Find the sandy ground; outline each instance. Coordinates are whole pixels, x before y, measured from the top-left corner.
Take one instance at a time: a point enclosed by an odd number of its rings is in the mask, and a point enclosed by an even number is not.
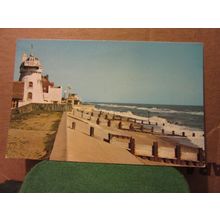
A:
[[[43,159],[48,158],[52,148],[55,139],[56,133],[62,113],[54,112],[30,112],[32,113],[20,114],[12,118],[10,124],[10,128],[8,134],[8,142],[6,152],[6,158],[15,158],[38,159]]]

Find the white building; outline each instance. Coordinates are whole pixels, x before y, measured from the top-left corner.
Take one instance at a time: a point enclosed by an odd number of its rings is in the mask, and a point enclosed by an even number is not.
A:
[[[19,106],[25,105],[31,103],[61,103],[62,95],[62,87],[55,87],[53,82],[50,82],[49,79],[48,75],[42,75],[42,67],[40,62],[39,59],[31,54],[28,56],[24,53],[22,57],[22,62],[20,66],[20,74],[19,81],[23,81],[24,83],[24,87],[23,100],[19,102]]]
[[[80,97],[76,94],[72,93],[71,95],[70,93],[66,101],[67,103],[72,105],[73,108],[75,105],[80,105],[81,104]]]

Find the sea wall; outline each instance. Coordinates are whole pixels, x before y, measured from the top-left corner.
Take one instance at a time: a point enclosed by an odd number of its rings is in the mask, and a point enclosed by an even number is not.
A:
[[[63,104],[43,103],[31,103],[17,108],[16,109],[12,109],[11,113],[13,114],[16,113],[27,113],[33,111],[49,111],[54,112],[54,111],[58,112],[71,111],[72,109],[72,105],[70,104]]]

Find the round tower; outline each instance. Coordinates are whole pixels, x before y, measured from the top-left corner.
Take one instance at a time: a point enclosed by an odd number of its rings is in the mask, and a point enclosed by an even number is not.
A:
[[[23,53],[22,57],[22,61],[20,67],[20,74],[19,81],[23,81],[24,83],[24,93],[23,100],[24,101],[20,102],[20,106],[23,105],[30,103],[43,103],[44,101],[43,91],[42,80],[42,67],[40,62],[38,58],[34,56],[32,51],[28,57],[26,53]]]
[[[19,106],[25,105],[31,103],[59,103],[61,102],[62,94],[62,88],[60,87],[55,87],[53,82],[49,82],[49,76],[47,75],[44,76],[42,66],[38,58],[34,56],[32,51],[28,57],[25,53],[22,56],[22,62],[20,66],[20,74],[19,81],[25,82],[24,83],[24,89],[23,100],[19,102]]]
[[[31,54],[27,57],[26,53],[25,55],[24,53],[22,57],[22,62],[20,66],[20,74],[19,81],[22,81],[22,78],[25,76],[30,75],[34,73],[37,73],[42,74],[42,67],[40,62],[39,59]]]

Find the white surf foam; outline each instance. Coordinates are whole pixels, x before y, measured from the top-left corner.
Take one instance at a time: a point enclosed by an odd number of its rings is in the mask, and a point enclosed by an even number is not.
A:
[[[109,104],[108,104],[98,104],[96,105],[103,106],[117,108],[127,108],[132,109],[145,110],[150,112],[161,113],[181,113],[195,115],[203,115],[204,113],[200,111],[201,112],[193,111],[180,111],[169,109],[164,108],[150,107],[152,108],[146,107],[140,107],[133,105],[130,106],[126,105]]]
[[[203,137],[204,131],[200,130],[201,129],[192,128],[185,126],[178,125],[170,123],[164,118],[159,117],[155,116],[153,116],[149,118],[149,119],[152,124],[158,123],[159,130],[164,129],[166,135],[167,134],[171,134],[173,130],[174,132],[175,130],[175,134],[182,135],[182,132],[185,132],[185,134],[191,143],[196,146],[204,149],[204,135]],[[128,117],[142,121],[141,120],[149,121],[147,117],[145,117],[135,115],[130,111],[125,112],[113,111],[101,109],[102,112],[104,112],[112,114],[119,115],[124,117]],[[192,133],[195,133],[195,137],[192,137]],[[96,108],[97,112],[101,110]],[[164,126],[162,125],[165,124]]]

